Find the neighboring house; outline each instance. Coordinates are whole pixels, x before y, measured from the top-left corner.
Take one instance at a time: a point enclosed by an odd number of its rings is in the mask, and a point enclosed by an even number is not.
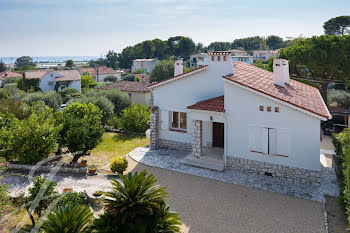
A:
[[[133,60],[132,71],[133,72],[137,70],[138,69],[144,69],[147,74],[149,74],[154,67],[157,62],[158,64],[159,60],[157,59],[135,59],[137,60]]]
[[[81,78],[80,73],[76,70],[66,70],[58,71],[50,69],[45,69],[47,70],[26,71],[24,74],[24,79],[31,80],[31,79],[35,79],[40,80],[39,83],[39,88],[44,92],[49,91],[60,90],[64,88],[73,88],[79,91],[81,91]]]
[[[334,107],[330,106],[329,109],[330,112],[332,116],[332,122],[333,122],[335,127],[335,131],[338,132],[342,131],[343,129],[347,127],[350,128],[350,108],[338,107]]]
[[[2,85],[3,79],[4,81],[7,77],[11,77],[20,78],[22,77],[22,74],[16,72],[8,71],[3,71],[5,72],[0,72],[0,88]]]
[[[226,52],[214,53],[208,53],[208,65],[151,85],[154,105],[151,109],[151,125],[150,129],[151,149],[162,147],[192,151],[181,163],[218,170],[232,169],[270,176],[303,183],[320,182],[320,123],[331,117],[318,89],[290,79],[289,74],[288,61],[280,59],[274,61],[274,72],[270,72],[242,62],[233,63],[230,54]]]
[[[254,59],[261,59],[268,60],[269,58],[277,55],[277,51],[257,50],[255,51],[253,51],[253,55]]]
[[[124,72],[125,71],[119,70],[115,70],[111,68],[103,66],[100,67],[90,68],[82,68],[80,69],[80,73],[82,74],[86,72],[90,73],[93,77],[96,82],[103,82],[105,77],[112,75],[116,77],[118,82],[119,81],[121,80],[121,77]]]
[[[190,56],[190,65],[193,67],[200,67],[206,65],[207,65],[207,54],[205,53],[198,53],[200,54],[195,54]]]
[[[253,62],[253,56],[250,56],[246,51],[237,49],[233,49],[235,50],[223,51],[220,52],[227,52],[231,54],[231,57],[233,62],[237,62],[240,61],[248,64],[252,64]],[[206,53],[199,53],[201,54],[197,54],[190,56],[190,62],[192,67],[200,67],[208,64],[208,57]]]
[[[102,87],[100,88],[105,90],[112,89],[118,89],[123,93],[127,93],[128,95],[131,99],[133,103],[137,104],[141,104],[151,106],[152,104],[151,90],[148,87],[148,82],[145,82],[141,80],[140,82],[128,81],[123,81],[117,82],[107,86]]]

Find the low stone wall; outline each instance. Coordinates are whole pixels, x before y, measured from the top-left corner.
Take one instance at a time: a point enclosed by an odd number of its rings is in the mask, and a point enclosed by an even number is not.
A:
[[[60,166],[59,172],[68,173],[87,173],[87,168],[79,167],[77,168],[69,166],[62,166],[61,168]],[[7,169],[23,170],[28,171],[32,170],[35,165],[17,164],[10,163],[7,165]],[[37,168],[36,171],[41,172],[49,172],[55,167],[52,165],[45,165]]]
[[[162,139],[158,139],[158,146],[162,148],[168,148],[180,150],[187,151],[192,151],[192,145],[191,143],[187,143],[174,141]]]
[[[267,175],[285,180],[293,181],[295,183],[320,183],[320,173],[316,171],[305,169],[292,167],[270,163],[247,159],[229,156],[227,156],[226,163],[226,169],[236,170],[244,172],[248,172],[261,175]]]

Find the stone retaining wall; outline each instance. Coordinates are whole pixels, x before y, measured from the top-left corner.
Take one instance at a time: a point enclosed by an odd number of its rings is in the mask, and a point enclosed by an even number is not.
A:
[[[198,120],[194,120],[192,121],[193,129],[193,145],[192,152],[193,156],[198,157],[202,155],[202,121]]]
[[[87,168],[80,167],[78,168],[67,166],[62,166],[61,168],[60,166],[59,172],[68,173],[87,173]],[[32,170],[35,165],[18,164],[14,164],[10,163],[7,165],[7,169],[23,170],[28,171]],[[45,165],[43,166],[41,166],[35,169],[35,171],[40,172],[51,172],[54,167],[55,166]]]
[[[235,157],[227,156],[226,165],[226,169],[236,170],[244,172],[248,172],[261,175],[268,175],[279,178],[283,180],[287,180],[292,181],[295,183],[320,183],[320,172],[315,171],[311,170],[280,165],[264,162]]]
[[[155,106],[154,105],[151,109],[151,113],[150,128],[150,143],[151,149],[155,149],[158,148],[159,144],[158,145],[159,131],[159,108]]]
[[[192,151],[192,145],[191,143],[187,143],[174,141],[162,139],[158,139],[158,143],[159,147],[164,148],[168,148],[180,150],[187,151]]]

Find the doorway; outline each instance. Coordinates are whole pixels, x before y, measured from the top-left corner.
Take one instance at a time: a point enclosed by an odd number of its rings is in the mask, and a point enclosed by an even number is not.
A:
[[[224,123],[221,123],[213,122],[213,147],[224,147]]]

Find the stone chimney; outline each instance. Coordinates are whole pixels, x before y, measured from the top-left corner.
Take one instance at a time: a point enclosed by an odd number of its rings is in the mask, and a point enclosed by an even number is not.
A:
[[[183,73],[183,60],[182,58],[175,61],[174,73],[174,77],[179,75]]]
[[[285,84],[290,84],[289,69],[289,65],[288,60],[282,59],[274,59],[273,64],[273,74],[274,84],[279,86],[281,87],[285,87]]]

